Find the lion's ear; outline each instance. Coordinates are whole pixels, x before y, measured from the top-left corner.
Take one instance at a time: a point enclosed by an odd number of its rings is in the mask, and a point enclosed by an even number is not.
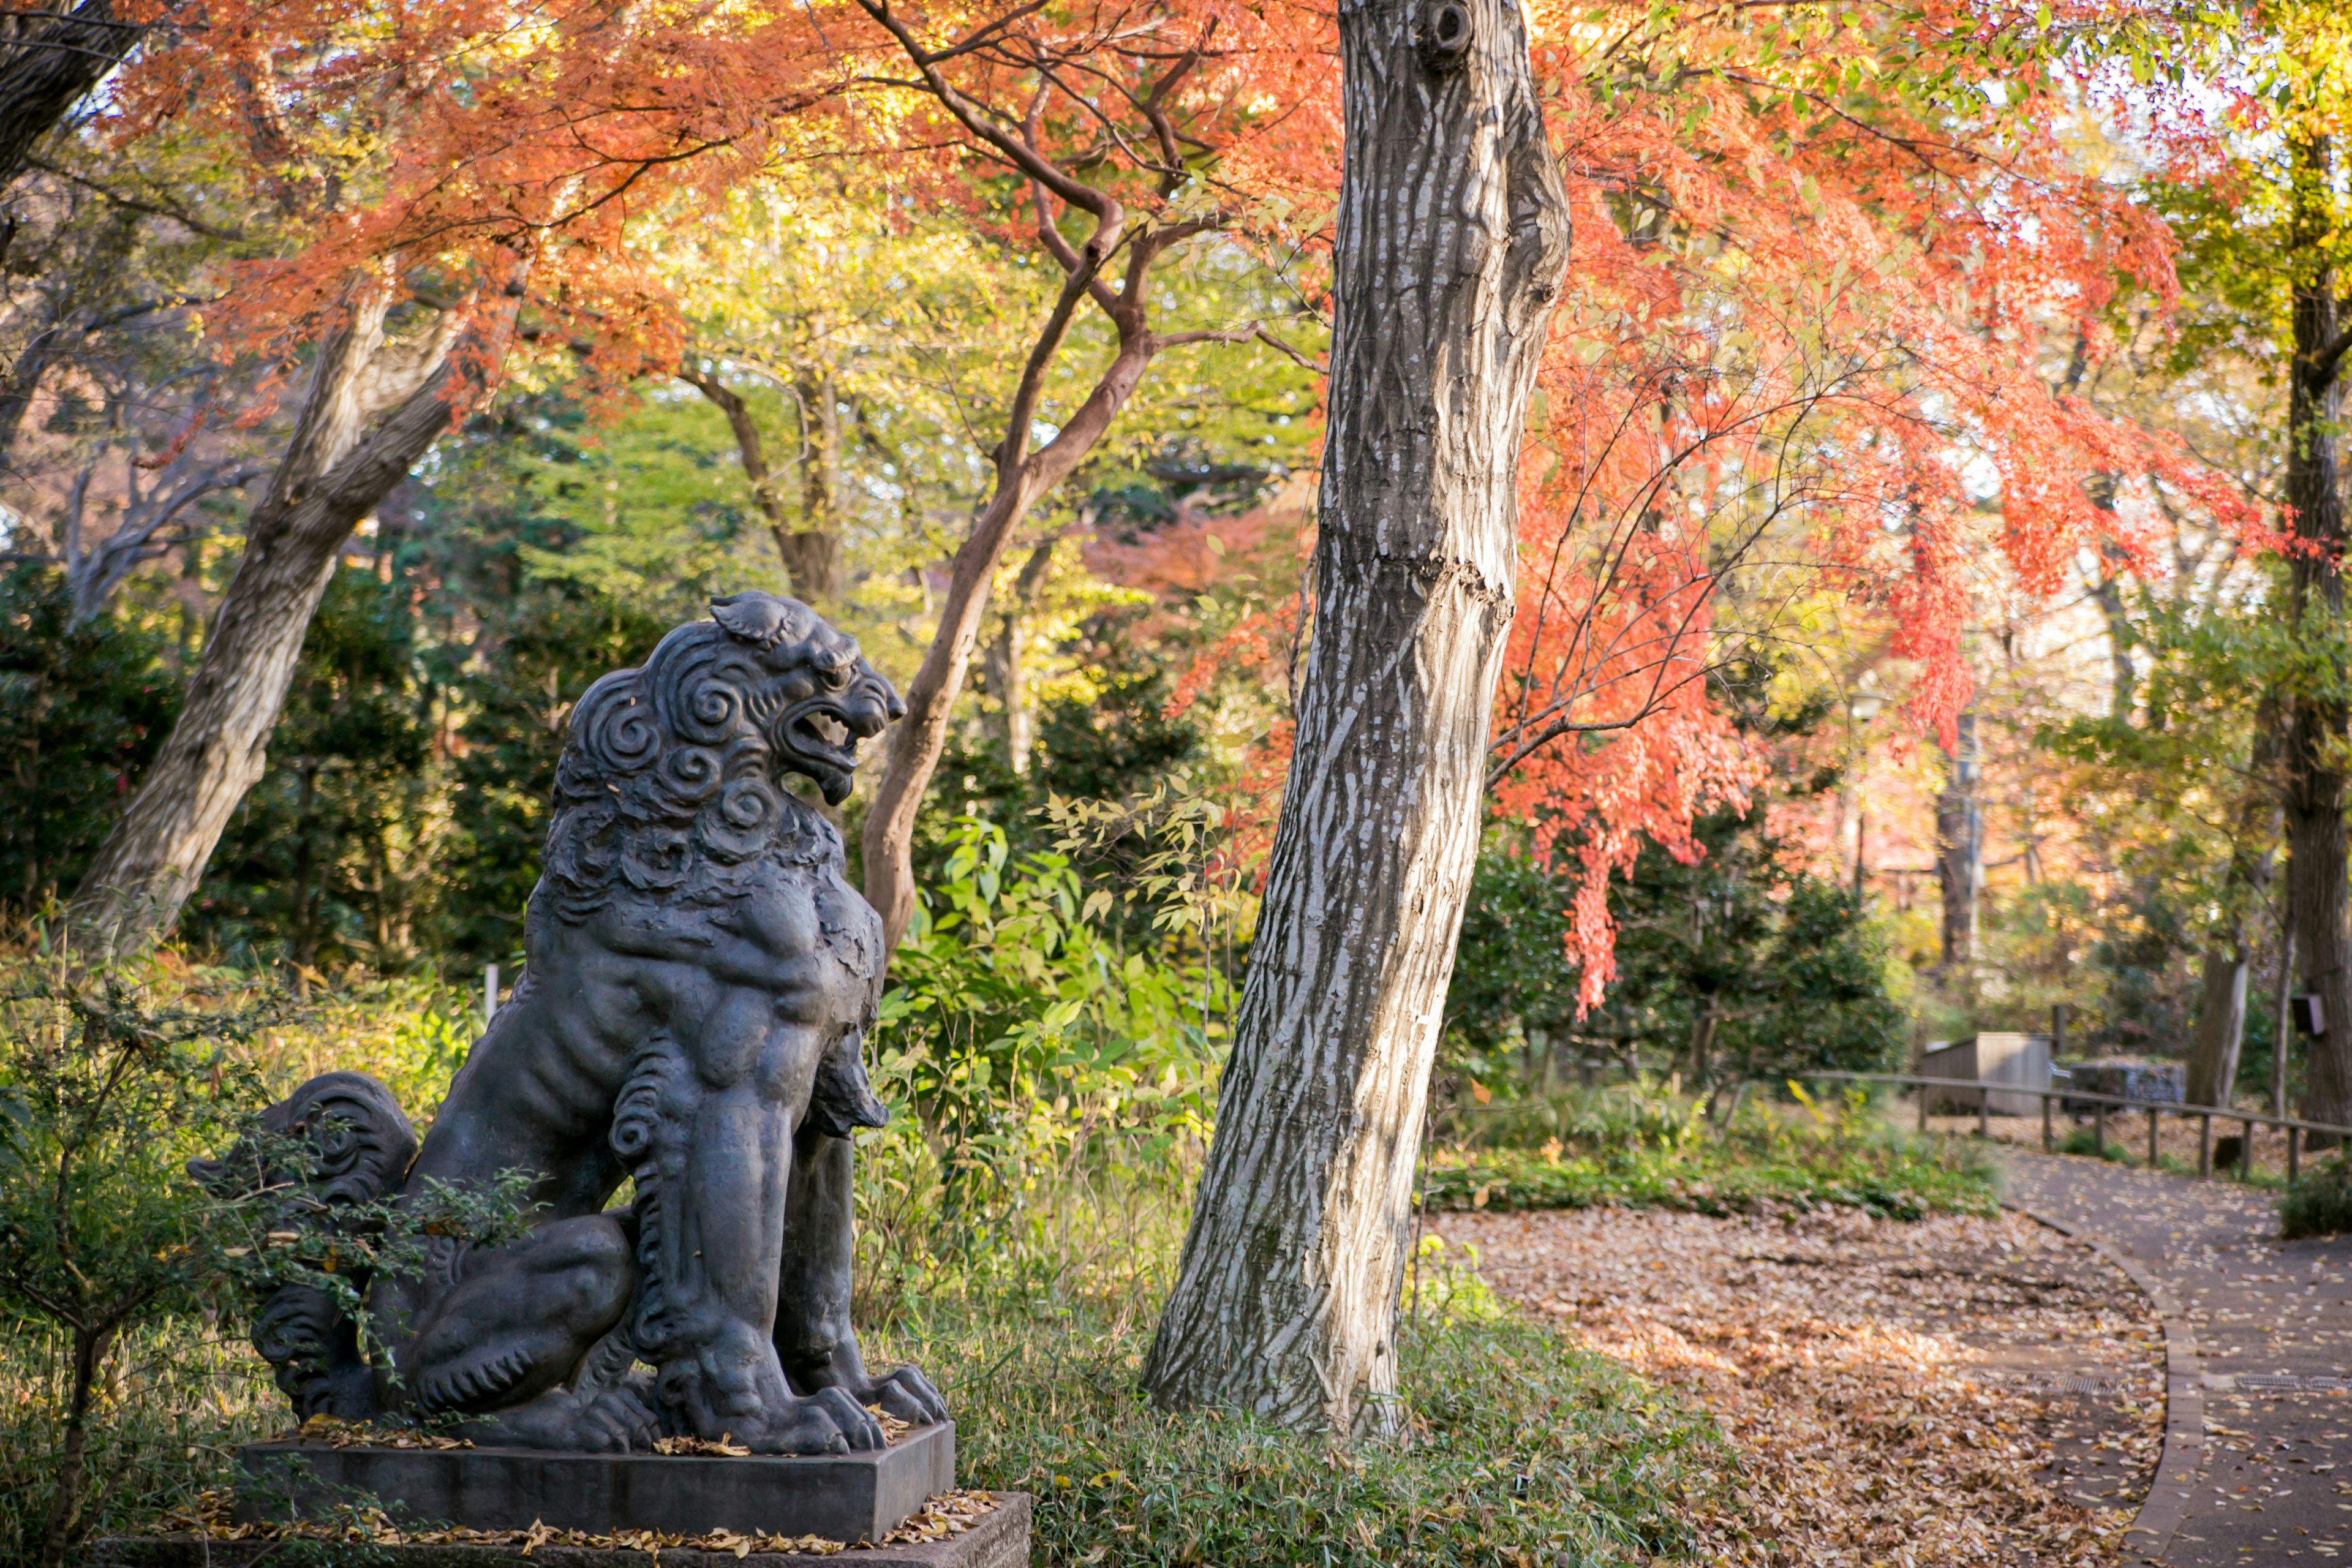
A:
[[[776,647],[793,628],[795,602],[758,592],[749,592],[711,600],[713,617],[727,633],[765,650]]]

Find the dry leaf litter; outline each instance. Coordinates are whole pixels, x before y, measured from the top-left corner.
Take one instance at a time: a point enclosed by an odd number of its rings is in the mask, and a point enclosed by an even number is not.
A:
[[[485,1531],[465,1529],[403,1530],[376,1509],[357,1510],[338,1521],[241,1522],[233,1520],[234,1495],[225,1489],[203,1492],[194,1510],[166,1516],[158,1528],[161,1533],[195,1536],[213,1541],[300,1540],[387,1546],[436,1545],[518,1547],[524,1557],[542,1546],[645,1552],[657,1563],[663,1550],[729,1553],[740,1560],[753,1554],[835,1555],[853,1549],[853,1544],[809,1534],[796,1537],[722,1530],[693,1536],[642,1531],[603,1534],[553,1529],[536,1521],[529,1530]],[[940,1493],[879,1541],[854,1545],[881,1547],[932,1542],[965,1532],[999,1504],[991,1493],[961,1489]]]
[[[1451,1245],[1475,1247],[1487,1283],[1586,1345],[1692,1397],[1713,1412],[1742,1460],[1739,1476],[1696,1517],[1699,1561],[1723,1564],[2074,1567],[2125,1562],[2124,1539],[2162,1450],[2162,1336],[2147,1304],[2126,1278],[2087,1247],[2014,1215],[1883,1222],[1851,1209],[1731,1218],[1647,1210],[1593,1209],[1508,1215],[1450,1214],[1431,1222]]]

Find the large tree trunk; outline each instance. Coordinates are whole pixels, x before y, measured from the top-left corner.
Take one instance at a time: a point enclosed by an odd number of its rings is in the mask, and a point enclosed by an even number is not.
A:
[[[1982,870],[1981,807],[1977,795],[1980,773],[1974,713],[1963,711],[1956,721],[1956,751],[1948,754],[1949,770],[1946,786],[1937,798],[1935,819],[1937,842],[1937,868],[1941,897],[1942,939],[1939,968],[1948,980],[1964,980],[1972,969]]]
[[[2352,911],[2347,910],[2347,775],[2340,762],[2352,712],[2342,700],[2322,694],[2297,694],[2284,704],[2284,815],[2288,849],[2287,901],[2305,990],[2320,999],[2326,1032],[2311,1045],[2303,1110],[2306,1119],[2340,1124],[2352,1120]],[[2344,313],[2333,268],[2321,261],[2293,283],[2293,334],[2285,490],[2294,535],[2319,547],[2295,552],[2290,561],[2291,616],[2296,626],[2322,638],[2335,635],[2345,610],[2341,557],[2347,535],[2337,445],[2343,426]],[[2291,243],[2303,257],[2324,257],[2335,159],[2324,139],[2293,147],[2294,195]]]
[[[0,18],[0,187],[22,172],[35,144],[56,126],[96,84],[125,58],[145,32],[147,23],[124,21],[114,0],[86,0],[70,7],[44,5],[36,1]]]
[[[1410,1194],[1431,1066],[1475,856],[1495,686],[1516,592],[1516,484],[1521,429],[1568,250],[1568,208],[1542,126],[1520,15],[1513,0],[1348,0],[1339,13],[1347,138],[1334,260],[1338,310],[1316,560],[1316,616],[1288,780],[1216,1122],[1176,1281],[1143,1374],[1162,1405],[1229,1405],[1293,1427],[1359,1432],[1394,1421],[1395,1321]]]
[[[452,419],[457,368],[477,376],[492,358],[488,345],[477,342],[453,352],[457,312],[446,312],[430,328],[396,342],[383,338],[386,300],[378,294],[320,345],[293,434],[266,494],[248,518],[243,557],[214,622],[178,721],[126,811],[86,873],[68,910],[68,921],[85,955],[100,959],[140,946],[170,926],[194,888],[230,815],[265,769],[267,742],[280,710],[308,627],[350,532],[428,449]]]

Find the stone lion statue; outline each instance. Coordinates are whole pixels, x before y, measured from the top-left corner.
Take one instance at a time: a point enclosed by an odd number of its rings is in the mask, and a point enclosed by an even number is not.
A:
[[[856,745],[904,714],[904,704],[848,639],[799,602],[753,592],[715,601],[711,619],[676,628],[644,665],[598,679],[571,716],[540,880],[527,910],[525,973],[457,1074],[422,1147],[389,1091],[364,1075],[339,1071],[310,1081],[267,1114],[264,1126],[310,1163],[288,1183],[315,1216],[387,1195],[404,1203],[431,1181],[462,1189],[520,1171],[538,1208],[527,1236],[507,1246],[431,1241],[421,1278],[376,1278],[364,1288],[376,1355],[324,1290],[284,1285],[262,1303],[253,1337],[300,1414],[363,1419],[399,1410],[457,1415],[476,1441],[566,1449],[629,1450],[666,1435],[732,1439],[761,1453],[836,1452],[883,1446],[870,1405],[916,1424],[946,1419],[940,1397],[916,1369],[870,1373],[850,1322],[852,1130],[885,1122],[860,1061],[886,961],[877,916],[845,879],[843,845],[834,826],[782,787],[786,773],[805,774],[835,805],[851,792]],[[214,1183],[237,1180],[235,1156],[197,1170]],[[608,1207],[626,1179],[634,1202]]]

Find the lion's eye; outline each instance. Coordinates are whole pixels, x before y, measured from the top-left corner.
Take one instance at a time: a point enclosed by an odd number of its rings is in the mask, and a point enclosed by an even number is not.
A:
[[[829,689],[839,690],[850,682],[852,668],[846,665],[829,668],[822,671],[822,679]]]

